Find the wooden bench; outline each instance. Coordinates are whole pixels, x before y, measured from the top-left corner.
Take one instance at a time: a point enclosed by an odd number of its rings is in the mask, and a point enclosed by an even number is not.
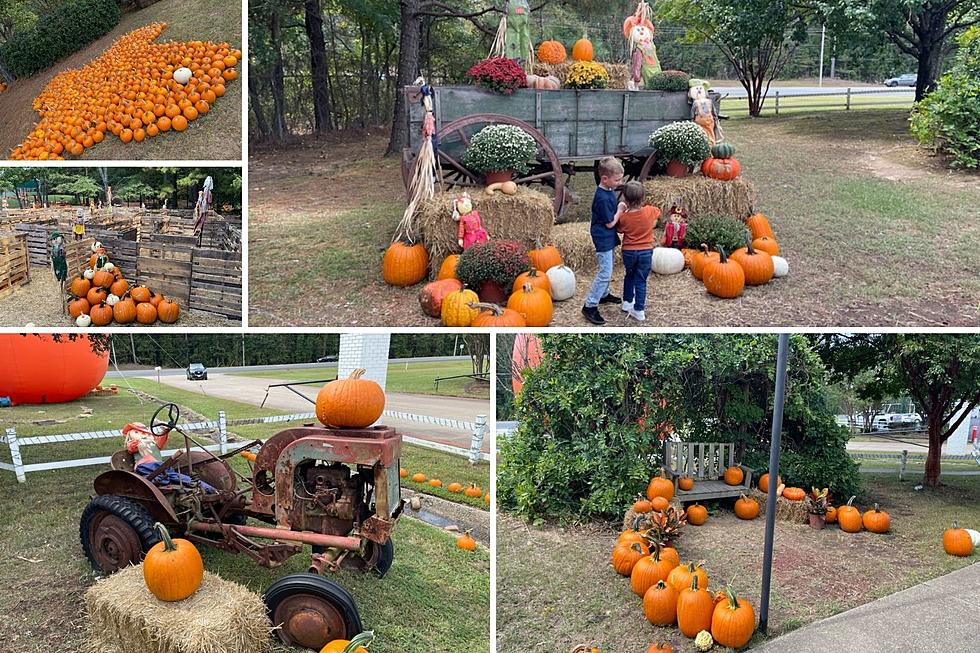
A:
[[[676,442],[668,440],[664,442],[664,467],[667,477],[675,484],[675,497],[682,503],[714,499],[737,497],[750,491],[753,470],[736,462],[736,443]],[[738,485],[727,485],[723,479],[726,468],[738,465],[744,472],[743,482]],[[694,480],[694,487],[688,491],[677,488],[677,480],[684,476],[688,476]]]

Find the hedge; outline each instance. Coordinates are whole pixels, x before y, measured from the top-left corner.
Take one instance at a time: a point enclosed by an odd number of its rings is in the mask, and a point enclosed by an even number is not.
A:
[[[66,4],[38,17],[37,23],[31,30],[16,34],[0,46],[0,60],[11,73],[18,77],[27,77],[40,72],[106,34],[118,24],[121,15],[117,0],[71,0]]]

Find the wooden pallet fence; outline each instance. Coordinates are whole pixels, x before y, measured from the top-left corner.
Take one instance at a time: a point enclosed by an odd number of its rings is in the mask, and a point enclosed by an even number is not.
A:
[[[125,278],[129,280],[135,280],[137,276],[139,252],[139,244],[133,240],[114,238],[100,239],[107,252],[109,260],[116,266],[120,268]],[[135,235],[135,229],[133,231]]]
[[[238,320],[242,318],[242,268],[241,253],[207,248],[194,248],[193,253],[190,298],[189,307],[195,311],[211,313]]]
[[[30,281],[29,258],[27,244],[27,235],[22,233],[5,233],[0,235],[0,299],[12,293],[18,288]]]
[[[15,225],[16,230],[25,234],[27,247],[29,255],[29,265],[45,267],[49,265],[49,243],[48,238],[53,231],[61,231],[56,224],[25,223]],[[61,233],[66,236],[66,243],[70,238],[70,234]]]
[[[146,286],[155,292],[177,300],[182,306],[189,306],[192,269],[192,248],[183,244],[171,242],[171,237],[158,235],[152,240],[139,243],[139,248],[136,266],[136,283]]]
[[[89,267],[94,239],[87,237],[80,241],[76,241],[67,239],[65,245],[66,259],[69,276],[69,283],[73,276],[80,274]],[[45,265],[49,265],[46,260]]]

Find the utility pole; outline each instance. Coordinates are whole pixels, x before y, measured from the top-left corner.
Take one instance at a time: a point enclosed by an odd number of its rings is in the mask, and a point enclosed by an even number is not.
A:
[[[241,341],[242,349],[242,366],[245,367],[246,365],[245,342],[245,336],[243,332]]]
[[[820,64],[818,80],[818,86],[822,87],[823,74],[824,62],[825,40],[826,32],[826,27],[824,24],[821,31],[820,52]]]
[[[138,365],[138,360],[136,354],[134,335],[130,332],[131,347],[132,351],[133,363]]]

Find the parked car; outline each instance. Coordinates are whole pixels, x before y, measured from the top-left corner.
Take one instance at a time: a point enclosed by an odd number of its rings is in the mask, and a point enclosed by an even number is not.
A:
[[[917,73],[908,73],[885,80],[884,85],[889,87],[904,86],[915,87],[917,83]]]
[[[208,373],[206,367],[200,363],[191,363],[186,370],[186,376],[188,381],[199,381],[197,380],[206,381],[208,378]]]
[[[327,363],[338,362],[338,355],[328,355],[319,358],[315,361],[318,363]]]
[[[923,423],[923,418],[915,409],[915,405],[889,404],[883,407],[883,413],[875,417],[873,424],[873,430],[877,431],[906,429],[921,430]]]

